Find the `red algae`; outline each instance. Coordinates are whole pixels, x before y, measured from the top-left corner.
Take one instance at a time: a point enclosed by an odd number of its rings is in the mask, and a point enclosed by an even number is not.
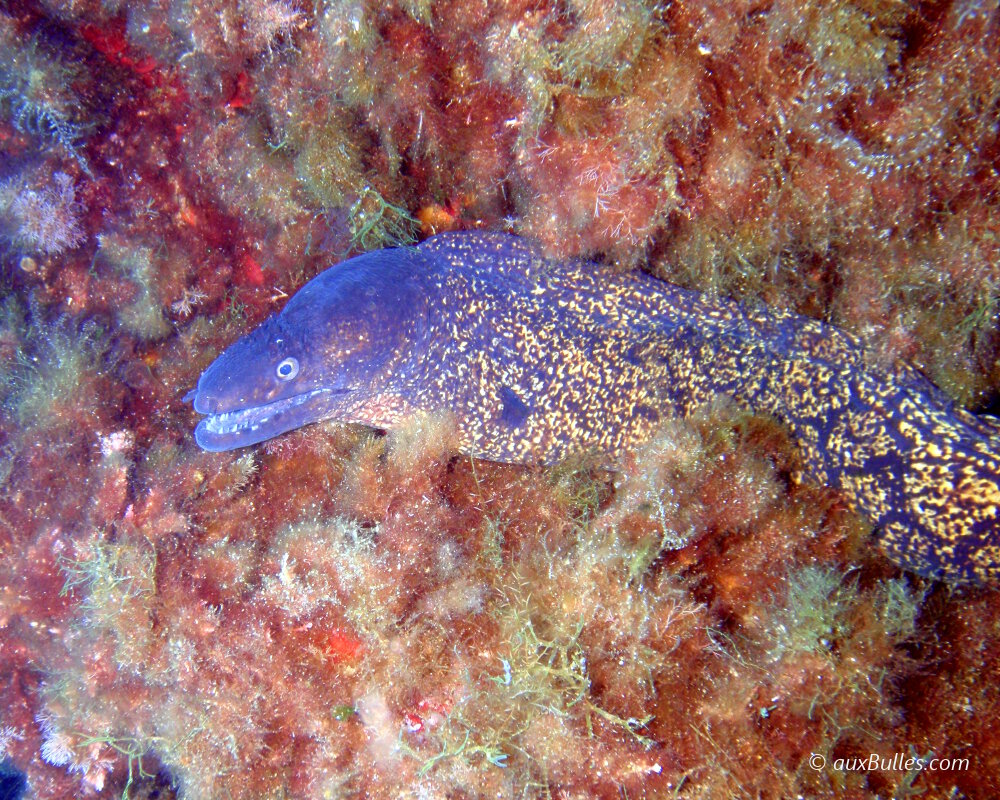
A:
[[[982,3],[651,3],[640,0],[549,2],[214,0],[128,4],[15,0],[0,15],[0,773],[25,776],[30,797],[808,797],[997,796],[1000,636],[995,589],[945,587],[899,571],[879,554],[871,531],[831,489],[801,483],[795,442],[780,424],[719,402],[691,419],[669,421],[614,474],[581,457],[543,470],[460,457],[448,417],[420,418],[389,434],[327,423],[292,432],[251,450],[211,455],[196,448],[185,394],[221,349],[275,311],[310,277],[348,255],[449,229],[506,229],[539,239],[553,255],[597,257],[691,286],[823,317],[858,335],[879,363],[910,360],[967,408],[995,408],[1000,387],[998,347],[1000,15]],[[938,769],[905,764],[914,757],[957,759]]]

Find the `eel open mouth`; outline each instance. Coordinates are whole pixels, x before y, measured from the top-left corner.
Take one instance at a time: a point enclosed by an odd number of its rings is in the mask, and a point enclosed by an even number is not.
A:
[[[208,451],[219,452],[255,444],[311,422],[319,421],[328,415],[331,409],[327,397],[333,394],[345,394],[350,390],[336,390],[324,387],[262,405],[208,415],[196,426],[195,437],[200,447]]]

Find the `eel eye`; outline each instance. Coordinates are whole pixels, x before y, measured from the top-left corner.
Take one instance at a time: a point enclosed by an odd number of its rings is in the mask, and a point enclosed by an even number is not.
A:
[[[279,379],[285,381],[293,379],[299,373],[299,363],[297,359],[293,357],[287,357],[278,364],[276,368],[276,374]]]

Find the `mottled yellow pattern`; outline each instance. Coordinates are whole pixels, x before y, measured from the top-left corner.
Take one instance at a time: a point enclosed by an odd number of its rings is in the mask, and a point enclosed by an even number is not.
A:
[[[998,533],[1000,438],[996,422],[956,409],[946,396],[907,366],[884,370],[867,363],[857,341],[842,331],[801,316],[711,299],[638,272],[622,273],[593,263],[550,261],[519,237],[490,232],[435,236],[416,247],[374,251],[330,268],[301,288],[280,313],[228,348],[203,374],[192,396],[196,410],[205,415],[194,433],[200,446],[215,451],[247,446],[323,418],[391,428],[416,411],[449,413],[456,421],[463,451],[488,459],[521,463],[553,463],[579,451],[594,454],[612,467],[653,433],[663,417],[686,415],[722,396],[787,423],[801,449],[806,470],[816,481],[836,486],[877,525],[883,548],[898,563],[926,575],[981,582],[1000,578],[1000,537]]]
[[[920,573],[954,580],[991,581],[1000,577],[1000,539],[997,532],[1000,463],[997,432],[992,422],[956,409],[942,393],[907,366],[885,371],[867,364],[856,340],[841,330],[791,313],[745,308],[733,302],[713,300],[639,273],[623,274],[594,263],[549,261],[523,240],[500,234],[460,234],[435,237],[417,247],[416,269],[431,298],[430,327],[419,357],[409,359],[398,390],[407,407],[450,411],[459,420],[463,449],[486,459],[513,462],[551,463],[579,450],[598,453],[612,466],[629,450],[646,439],[664,416],[686,414],[724,394],[755,411],[774,415],[792,428],[813,479],[839,487],[878,527],[883,549],[897,562]]]

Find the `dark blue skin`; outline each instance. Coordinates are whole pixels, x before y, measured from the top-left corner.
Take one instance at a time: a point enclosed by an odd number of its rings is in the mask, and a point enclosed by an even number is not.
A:
[[[383,396],[399,395],[398,365],[405,360],[426,330],[426,293],[417,282],[406,250],[373,252],[347,261],[318,275],[295,294],[282,311],[230,346],[205,370],[191,396],[196,412],[208,415],[195,429],[196,442],[205,450],[219,452],[255,444],[314,421],[333,417],[343,421],[371,421]],[[386,320],[385,308],[394,309],[390,324],[370,325],[371,319]]]
[[[662,417],[690,414],[724,394],[755,413],[768,414],[786,423],[798,442],[806,472],[817,481],[839,487],[852,504],[879,526],[882,546],[892,559],[922,574],[979,582],[1000,581],[1000,424],[965,413],[910,367],[869,364],[858,341],[841,330],[788,312],[752,309],[666,284],[642,273],[622,273],[595,263],[551,260],[526,241],[503,233],[471,232],[437,235],[415,247],[372,252],[332,267],[304,286],[277,315],[227,349],[202,375],[193,397],[196,411],[210,415],[196,427],[197,444],[210,451],[228,450],[253,444],[325,418],[389,429],[417,411],[449,413],[454,419],[460,452],[511,463],[554,463],[575,452],[592,453],[610,467],[654,434]]]

